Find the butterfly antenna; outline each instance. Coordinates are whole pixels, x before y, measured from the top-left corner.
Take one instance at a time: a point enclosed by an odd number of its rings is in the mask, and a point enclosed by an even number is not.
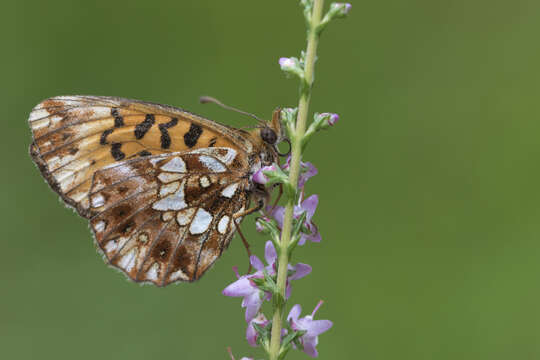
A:
[[[200,103],[204,104],[209,103],[213,103],[225,109],[237,112],[251,117],[255,119],[261,123],[261,124],[265,124],[265,121],[262,120],[255,115],[238,109],[224,104],[220,101],[212,97],[206,96],[201,96],[199,99]]]

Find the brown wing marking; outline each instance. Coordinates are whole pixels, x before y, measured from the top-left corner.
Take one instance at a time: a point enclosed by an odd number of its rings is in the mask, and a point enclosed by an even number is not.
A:
[[[81,215],[86,216],[89,206],[87,197],[93,174],[100,169],[110,164],[139,156],[146,156],[187,150],[210,146],[234,148],[243,151],[248,151],[242,138],[226,127],[176,108],[120,98],[83,96],[66,96],[48,99],[37,105],[30,114],[29,122],[33,135],[33,141],[30,147],[30,154],[53,189],[60,194],[67,203],[77,209]]]
[[[206,148],[185,152],[139,158],[118,163],[96,172],[89,195],[91,222],[97,244],[111,265],[120,269],[131,279],[138,282],[152,282],[160,287],[176,282],[197,280],[209,269],[228,245],[235,231],[232,221],[234,215],[243,211],[248,201],[247,159],[235,150],[227,148]]]

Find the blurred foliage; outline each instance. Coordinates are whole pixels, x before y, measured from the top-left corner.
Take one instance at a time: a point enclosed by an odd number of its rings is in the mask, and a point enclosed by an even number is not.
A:
[[[295,286],[292,301],[310,312],[320,298],[326,302],[317,315],[334,321],[334,327],[320,338],[321,359],[475,359],[531,359],[540,358],[540,191],[540,140],[540,48],[538,44],[540,2],[531,0],[494,0],[406,1],[354,1],[350,18],[331,24],[322,37],[311,111],[340,113],[340,123],[311,142],[306,159],[316,164],[321,172],[307,187],[320,195],[321,203],[315,218],[324,240],[297,250],[295,260],[310,263],[315,271]],[[245,326],[239,300],[223,297],[220,292],[233,278],[232,265],[247,266],[245,251],[237,238],[215,267],[199,283],[158,288],[134,285],[106,266],[95,251],[85,221],[63,207],[39,175],[26,152],[31,136],[25,120],[32,107],[47,96],[72,94],[114,95],[176,105],[235,127],[252,124],[250,119],[196,101],[200,95],[213,95],[226,102],[268,118],[276,106],[295,106],[297,99],[296,81],[284,79],[277,63],[279,56],[297,56],[304,43],[304,24],[297,1],[154,1],[8,0],[3,2],[0,26],[2,45],[2,142],[0,277],[0,357],[4,359],[226,359],[226,345],[238,356],[262,356],[261,350],[249,348],[244,338]],[[255,252],[261,253],[266,239],[255,232],[252,218],[243,226]],[[303,353],[291,353],[290,359],[306,359]]]

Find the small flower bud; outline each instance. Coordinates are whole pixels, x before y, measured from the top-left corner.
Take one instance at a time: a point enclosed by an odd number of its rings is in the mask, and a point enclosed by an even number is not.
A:
[[[265,166],[261,168],[253,174],[251,178],[253,182],[268,186],[273,184],[280,183],[284,184],[286,187],[288,184],[288,176],[277,164],[273,164],[269,166]]]
[[[332,3],[330,7],[330,13],[333,13],[335,17],[345,17],[350,11],[352,7],[353,6],[349,3]]]
[[[298,108],[283,108],[281,111],[281,120],[288,123],[289,122],[294,122],[296,119],[298,111]]]
[[[288,74],[293,75],[295,75],[301,78],[303,77],[303,73],[304,71],[301,63],[300,60],[294,57],[289,58],[283,57],[282,56],[279,60],[279,64],[282,70]]]
[[[294,68],[296,64],[294,60],[290,58],[283,57],[279,59],[279,63],[281,67],[284,71],[289,71]]]
[[[318,114],[316,113],[314,117],[314,121],[310,126],[310,128],[313,127],[310,131],[316,131],[323,130],[335,125],[339,119],[339,115],[335,113],[324,113]]]
[[[289,138],[294,138],[295,124],[298,112],[298,108],[285,108],[281,110],[281,120],[285,126],[285,128],[288,134]]]
[[[271,221],[271,219],[265,216],[262,217],[257,219],[256,222],[256,231],[258,232],[262,232],[266,231],[267,227],[266,228],[266,223]]]
[[[257,339],[261,336],[267,335],[264,329],[269,322],[266,318],[264,314],[259,314],[249,322],[246,332],[246,338],[249,344],[253,347],[257,347]]]
[[[253,174],[252,178],[253,182],[255,182],[264,185],[268,182],[268,178],[267,177],[264,173],[265,171],[270,172],[276,171],[276,167],[275,165],[271,165],[269,166],[265,166],[263,167]]]
[[[326,113],[324,115],[328,116],[327,121],[330,126],[333,126],[339,119],[339,115],[334,113],[330,114]]]
[[[267,183],[268,181],[268,180],[264,174],[263,175],[262,169],[259,169],[252,177],[252,181],[256,183],[263,184],[263,185]]]
[[[337,18],[345,18],[350,11],[353,6],[349,3],[332,3],[329,10],[323,18],[316,29],[317,33],[321,33],[323,29],[327,26],[330,21]]]

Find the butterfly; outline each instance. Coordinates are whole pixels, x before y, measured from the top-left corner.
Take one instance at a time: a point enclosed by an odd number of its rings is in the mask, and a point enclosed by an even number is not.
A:
[[[246,215],[260,209],[267,203],[270,193],[266,187],[251,180],[251,176],[262,167],[279,162],[279,153],[276,146],[283,138],[278,108],[270,122],[262,122],[253,130],[247,131],[220,124],[175,107],[115,97],[87,96],[61,96],[47,99],[36,106],[29,115],[29,124],[32,132],[31,157],[52,189],[59,194],[63,201],[89,221],[96,245],[108,264],[121,270],[133,281],[163,286],[178,282],[190,282],[199,279],[214,263],[228,246],[239,224]],[[251,200],[257,205],[250,209]]]

